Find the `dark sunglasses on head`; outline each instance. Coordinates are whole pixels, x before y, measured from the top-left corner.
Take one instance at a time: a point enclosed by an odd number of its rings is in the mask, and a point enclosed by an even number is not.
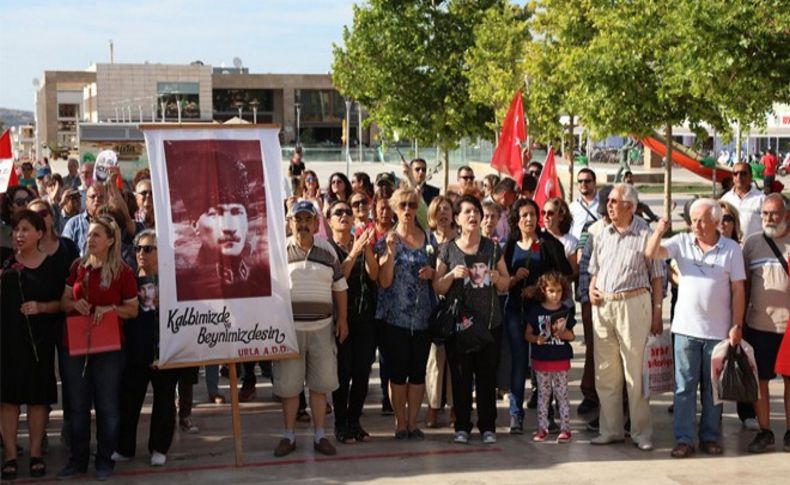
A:
[[[357,207],[364,207],[368,205],[368,201],[364,199],[360,199],[350,203],[351,206],[356,208]]]
[[[134,247],[136,253],[144,252],[145,254],[149,254],[157,249],[157,247],[152,245],[139,245]]]
[[[722,222],[729,223],[734,223],[735,220],[733,216],[728,214],[726,214],[722,216]]]
[[[15,198],[13,202],[18,207],[23,207],[25,206],[33,200],[33,197],[29,196],[28,196],[24,198]]]
[[[416,202],[400,202],[398,207],[402,210],[404,210],[407,208],[414,210],[418,209],[418,203]]]
[[[351,216],[353,212],[349,209],[337,209],[332,212],[333,217],[334,216],[338,217],[347,216]]]

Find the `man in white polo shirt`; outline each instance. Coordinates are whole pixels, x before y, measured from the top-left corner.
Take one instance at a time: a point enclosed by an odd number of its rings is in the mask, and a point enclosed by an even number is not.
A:
[[[702,197],[693,203],[690,210],[692,232],[678,234],[662,243],[661,238],[669,228],[669,221],[665,218],[660,220],[647,245],[646,255],[662,260],[672,258],[677,262],[680,276],[679,293],[672,329],[674,335],[675,389],[673,418],[676,444],[670,456],[677,458],[686,458],[693,454],[695,441],[696,391],[702,381],[702,411],[699,429],[699,449],[707,454],[718,455],[722,453],[720,442],[722,405],[713,405],[710,362],[713,348],[723,339],[728,338],[733,346],[740,342],[745,308],[745,271],[741,249],[735,241],[722,236],[717,229],[723,212],[715,200]]]
[[[741,229],[743,233],[743,239],[753,234],[762,232],[762,228],[760,214],[765,194],[753,186],[753,182],[751,169],[749,165],[745,163],[738,163],[733,166],[733,172],[734,185],[732,189],[721,197],[721,200],[730,204],[737,209],[739,216]]]

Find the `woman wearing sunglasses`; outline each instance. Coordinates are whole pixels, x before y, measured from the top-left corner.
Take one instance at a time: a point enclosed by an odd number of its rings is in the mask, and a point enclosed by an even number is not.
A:
[[[326,191],[325,204],[329,204],[337,200],[347,201],[352,192],[352,187],[350,182],[344,173],[337,172],[330,175],[329,184]]]
[[[545,231],[561,242],[565,250],[565,255],[573,270],[573,278],[578,272],[578,266],[576,253],[576,249],[578,245],[578,239],[569,233],[573,225],[573,218],[568,205],[565,201],[560,198],[555,197],[548,200],[544,205],[543,213]]]
[[[153,404],[149,431],[148,446],[151,466],[162,466],[166,463],[167,453],[172,442],[175,426],[176,411],[175,400],[176,388],[181,369],[157,369],[155,365],[158,355],[159,336],[158,267],[157,244],[155,232],[150,228],[138,233],[134,240],[134,248],[137,260],[138,316],[124,326],[126,360],[122,379],[119,441],[112,458],[114,462],[127,461],[136,455],[137,425],[150,381],[153,388]]]
[[[425,391],[426,366],[431,342],[428,332],[428,319],[435,298],[430,283],[433,277],[436,246],[435,242],[417,222],[417,211],[421,197],[416,189],[401,188],[393,193],[390,204],[398,219],[398,225],[383,239],[376,244],[376,252],[379,256],[379,297],[376,316],[386,322],[384,352],[389,367],[390,381],[390,396],[396,419],[396,439],[423,439],[425,434],[417,427],[418,417]]]
[[[28,204],[37,197],[31,188],[19,185],[18,186],[10,187],[3,197],[2,218],[2,224],[0,224],[0,264],[14,252],[14,248],[11,225],[13,217],[17,214],[26,209]]]
[[[371,226],[365,229],[356,237],[352,236],[352,211],[348,203],[338,200],[329,205],[326,216],[332,232],[331,243],[341,264],[341,270],[348,283],[348,318],[349,332],[346,341],[337,344],[337,366],[339,387],[333,394],[335,409],[335,434],[338,442],[343,443],[365,442],[370,440],[370,435],[361,427],[360,418],[368,390],[369,376],[376,349],[376,330],[374,322],[377,293],[376,280],[378,276],[378,263],[370,243],[374,236],[374,230]]]
[[[59,480],[86,473],[90,454],[91,407],[95,406],[97,425],[97,443],[95,463],[97,480],[105,480],[111,475],[114,465],[111,456],[118,443],[120,423],[120,384],[124,363],[123,350],[72,356],[66,359],[65,371],[68,376],[69,387],[67,396],[71,410],[72,432],[69,463],[58,473]],[[116,222],[110,217],[103,215],[92,220],[88,229],[86,254],[73,265],[61,299],[61,309],[68,314],[91,316],[94,325],[112,325],[111,321],[102,322],[105,315],[113,311],[119,320],[129,320],[137,317],[139,311],[136,279],[134,273],[121,257],[121,232]]]
[[[26,404],[28,425],[30,436],[30,477],[44,477],[46,469],[42,456],[42,445],[49,406],[57,401],[57,388],[54,370],[55,345],[58,338],[58,326],[61,322],[59,298],[58,294],[62,293],[65,279],[57,266],[56,261],[40,249],[40,243],[48,230],[40,214],[24,208],[14,216],[12,223],[15,253],[6,260],[0,273],[0,291],[2,298],[0,325],[0,412],[4,441],[4,453],[2,471],[2,480],[14,480],[17,476],[17,435],[20,407]]]
[[[360,234],[371,226],[371,217],[370,199],[364,191],[356,191],[350,196],[349,204],[353,213],[352,228],[352,232],[355,236]]]

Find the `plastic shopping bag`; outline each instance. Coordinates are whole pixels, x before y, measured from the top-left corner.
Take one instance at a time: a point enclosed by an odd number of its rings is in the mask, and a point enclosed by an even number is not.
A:
[[[711,358],[711,377],[714,405],[727,401],[751,402],[758,400],[759,392],[757,370],[753,347],[744,340],[736,347],[731,347],[727,338],[715,346]]]
[[[643,358],[643,394],[645,398],[649,398],[650,396],[674,391],[674,366],[670,332],[663,332],[660,336],[650,335],[648,339]]]

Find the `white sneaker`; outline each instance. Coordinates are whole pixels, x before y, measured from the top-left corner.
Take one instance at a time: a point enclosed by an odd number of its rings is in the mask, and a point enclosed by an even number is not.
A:
[[[165,465],[167,459],[167,455],[155,451],[151,456],[150,461],[150,465],[155,467],[157,466],[161,466]]]
[[[463,444],[467,444],[469,441],[469,433],[468,433],[464,431],[458,431],[454,433],[453,437],[453,441],[454,443]]]
[[[482,436],[482,442],[485,444],[492,444],[496,443],[497,439],[496,435],[494,432],[490,431],[485,431]]]
[[[125,462],[130,461],[131,458],[123,455],[117,452],[113,452],[111,456],[111,460],[115,462]]]
[[[759,431],[760,427],[758,421],[754,418],[749,418],[743,421],[743,427],[748,430],[751,431]]]

